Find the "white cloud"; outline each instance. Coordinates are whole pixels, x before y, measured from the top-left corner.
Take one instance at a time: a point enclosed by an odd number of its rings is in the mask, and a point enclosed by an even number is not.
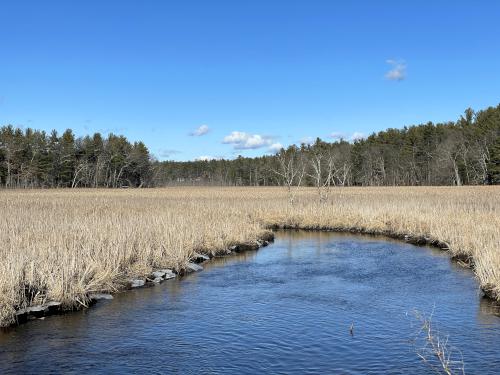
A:
[[[162,158],[168,158],[175,154],[179,154],[180,152],[180,151],[173,149],[160,149],[158,153],[158,157],[159,156]]]
[[[273,138],[268,136],[264,136],[257,134],[251,134],[244,132],[234,131],[229,135],[224,137],[222,143],[227,144],[231,144],[235,150],[239,150],[256,149],[264,147],[273,145]]]
[[[308,136],[300,139],[300,144],[302,144],[311,145],[315,143],[316,139],[314,137]]]
[[[406,66],[407,68],[405,61],[401,60],[399,61],[390,59],[385,61],[392,66],[392,70],[391,68],[385,75],[385,78],[389,80],[396,81],[401,81],[405,79],[406,77]]]
[[[202,136],[206,134],[210,131],[210,128],[208,127],[209,126],[204,124],[200,126],[188,135],[193,136]]]
[[[346,134],[342,132],[332,132],[330,135],[330,137],[336,140],[344,139],[346,138]]]
[[[332,132],[330,135],[331,139],[332,137],[335,141],[344,140],[348,140],[352,142],[366,138],[365,134],[361,132],[356,131],[350,135],[347,134],[343,132]]]
[[[360,140],[366,138],[365,134],[361,132],[354,132],[350,138],[351,141],[355,141]]]
[[[268,151],[272,153],[276,153],[280,151],[283,147],[283,145],[281,143],[277,142],[272,144],[271,144],[268,149]]]
[[[211,156],[204,155],[200,156],[194,159],[196,161],[204,161],[217,160],[218,158]]]

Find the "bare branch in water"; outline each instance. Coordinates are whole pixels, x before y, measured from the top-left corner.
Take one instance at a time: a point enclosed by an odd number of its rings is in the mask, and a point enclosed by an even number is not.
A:
[[[449,343],[449,336],[441,334],[434,324],[432,320],[434,312],[434,307],[432,313],[427,316],[417,310],[413,310],[413,314],[420,323],[420,327],[413,340],[417,356],[423,360],[428,365],[437,373],[450,375],[459,374],[465,375],[465,366],[462,352],[457,348],[453,346]]]

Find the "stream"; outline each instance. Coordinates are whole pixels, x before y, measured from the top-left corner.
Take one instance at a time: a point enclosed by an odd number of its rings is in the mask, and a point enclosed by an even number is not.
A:
[[[192,374],[302,374],[306,373],[381,374],[436,373],[431,366],[439,366],[439,361],[430,348],[419,314],[431,319],[433,339],[447,340],[446,351],[451,354],[452,366],[463,367],[468,374],[500,374],[500,307],[482,296],[472,272],[451,261],[445,252],[427,247],[418,247],[384,238],[337,233],[278,231],[275,243],[262,249],[213,260],[203,265],[204,270],[148,288],[117,294],[112,301],[100,301],[90,309],[45,318],[0,332],[0,374],[75,374],[79,373]]]

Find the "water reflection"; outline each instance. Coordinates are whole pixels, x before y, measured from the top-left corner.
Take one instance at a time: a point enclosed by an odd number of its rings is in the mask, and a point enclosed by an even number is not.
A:
[[[483,296],[479,297],[479,304],[478,317],[485,323],[491,323],[495,324],[498,323],[498,317],[500,317],[500,303],[492,300]]]

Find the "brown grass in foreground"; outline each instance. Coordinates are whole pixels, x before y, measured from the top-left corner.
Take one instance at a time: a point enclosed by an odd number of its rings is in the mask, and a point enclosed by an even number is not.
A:
[[[181,188],[126,190],[92,190],[0,191],[0,326],[14,322],[15,310],[50,300],[61,301],[67,309],[86,304],[89,292],[118,291],[128,277],[148,275],[152,269],[166,267],[183,268],[195,251],[215,254],[234,244],[252,241],[262,236],[268,227],[273,225],[311,229],[343,228],[364,231],[403,234],[446,242],[452,256],[469,257],[474,261],[475,271],[480,284],[492,296],[500,300],[500,187],[467,187],[401,188],[344,188],[334,189],[327,203],[319,204],[315,189],[300,189],[293,207],[289,207],[287,193],[281,188]]]

